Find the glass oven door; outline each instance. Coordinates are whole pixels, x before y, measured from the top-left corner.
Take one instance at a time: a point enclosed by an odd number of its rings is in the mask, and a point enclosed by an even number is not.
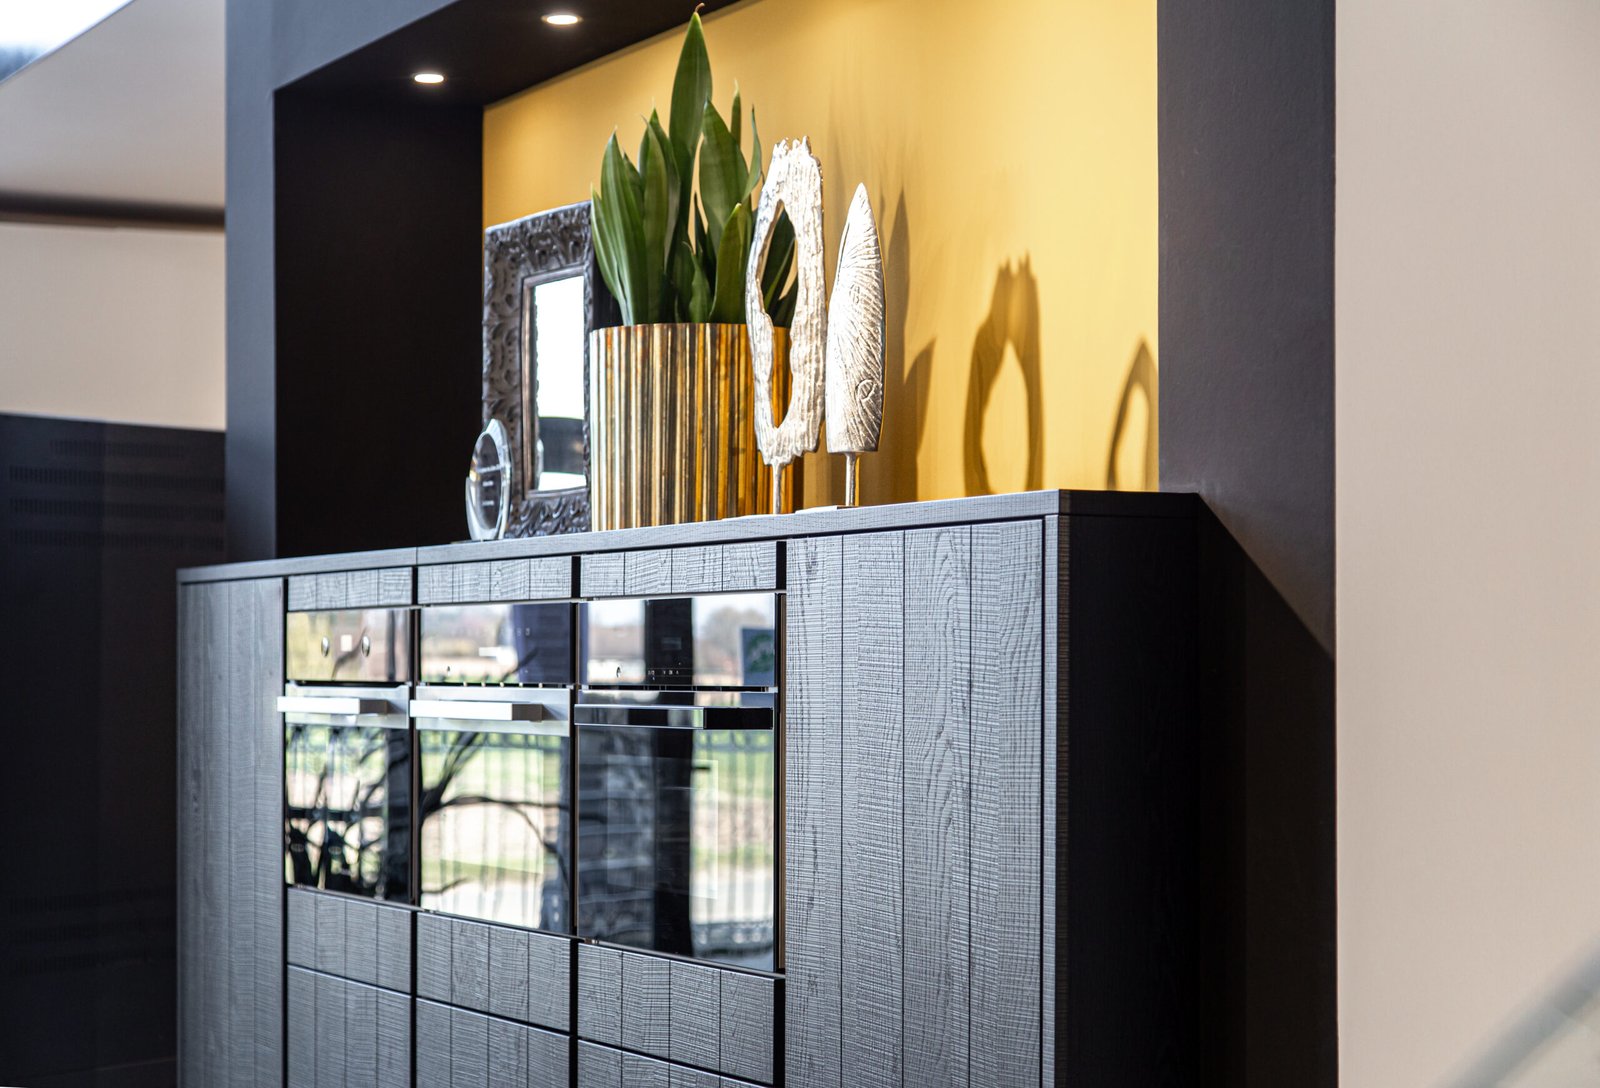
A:
[[[570,932],[571,795],[569,746],[570,690],[421,686],[410,708],[417,725],[421,785],[419,831],[420,907],[492,922],[557,932]]]
[[[412,772],[410,723],[406,711],[406,688],[311,687],[289,684],[278,704],[285,717],[285,868],[287,883],[401,903],[411,902],[411,818]]]
[[[579,740],[579,852],[578,931],[581,936],[610,943],[768,971],[777,969],[777,741],[775,699],[771,693],[631,692],[626,694],[583,691],[575,713]]]

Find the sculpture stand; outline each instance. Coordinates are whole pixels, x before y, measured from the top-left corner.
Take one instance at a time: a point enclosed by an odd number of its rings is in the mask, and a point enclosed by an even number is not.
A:
[[[858,505],[857,492],[859,454],[854,452],[846,452],[845,457],[845,493],[842,505],[846,507],[854,507]]]

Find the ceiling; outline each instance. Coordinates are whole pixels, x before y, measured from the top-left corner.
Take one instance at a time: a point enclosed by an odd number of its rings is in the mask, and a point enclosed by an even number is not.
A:
[[[221,209],[224,203],[225,116],[224,0],[134,0],[92,28],[0,83],[0,207],[42,200],[114,205],[169,205],[195,209]]]

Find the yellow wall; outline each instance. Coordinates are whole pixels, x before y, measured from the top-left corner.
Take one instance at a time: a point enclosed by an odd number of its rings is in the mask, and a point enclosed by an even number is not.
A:
[[[718,107],[726,114],[735,81],[756,111],[763,143],[808,135],[824,169],[830,280],[844,211],[856,182],[865,181],[878,213],[885,251],[890,351],[881,453],[864,461],[863,500],[885,502],[1048,487],[1105,487],[1123,387],[1155,369],[1158,233],[1155,0],[999,0],[983,5],[947,0],[749,0],[705,18]],[[634,148],[653,103],[665,116],[681,33],[673,32],[495,104],[485,112],[484,210],[486,226],[587,197],[608,135],[618,127],[624,148]],[[1155,487],[1152,403],[1140,391],[1130,396],[1116,462],[1121,488]],[[842,491],[842,459],[818,452],[806,464],[806,505],[834,502]]]

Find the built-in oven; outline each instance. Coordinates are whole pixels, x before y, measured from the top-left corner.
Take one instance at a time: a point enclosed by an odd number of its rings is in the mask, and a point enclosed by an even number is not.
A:
[[[495,688],[419,685],[410,708],[416,726],[420,773],[419,814],[419,905],[425,909],[526,928],[570,932],[572,816],[570,766],[570,689]]]
[[[781,967],[779,879],[781,791],[778,667],[781,632],[780,597],[767,593],[597,601],[584,604],[579,630],[584,681],[573,715],[578,738],[578,934],[586,939],[767,971]]]
[[[290,884],[409,904],[414,883],[411,858],[413,777],[412,746],[408,713],[411,628],[406,610],[371,610],[291,613],[286,622],[286,686],[277,706],[284,719],[284,859],[286,879]]]

